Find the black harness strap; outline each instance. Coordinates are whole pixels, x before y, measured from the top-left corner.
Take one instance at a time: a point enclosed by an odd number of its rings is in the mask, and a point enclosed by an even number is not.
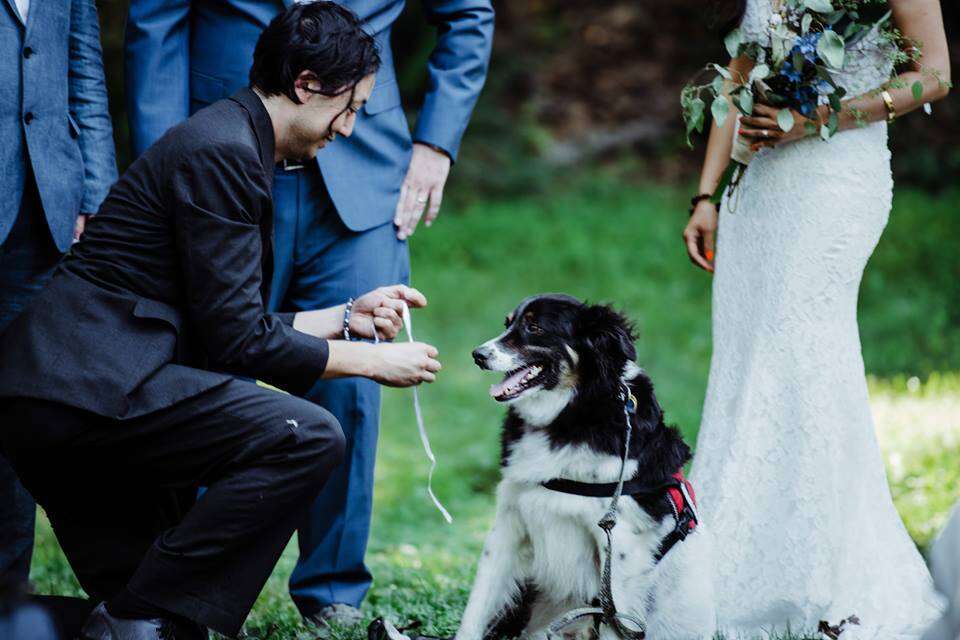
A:
[[[683,491],[683,482],[671,476],[671,479],[653,486],[637,478],[623,483],[622,495],[639,496],[654,496],[661,495],[670,508],[675,520],[675,528],[661,540],[658,550],[654,556],[654,564],[659,563],[674,546],[685,539],[698,523],[697,517],[688,498],[683,500],[683,507],[679,512],[668,492],[672,489],[678,491]],[[614,496],[618,483],[587,483],[561,478],[556,478],[542,483],[543,487],[556,492],[586,497],[606,498]]]

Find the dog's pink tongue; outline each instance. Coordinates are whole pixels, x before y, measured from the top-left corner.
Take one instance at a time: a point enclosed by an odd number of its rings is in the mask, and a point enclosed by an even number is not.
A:
[[[501,382],[491,385],[490,390],[490,395],[495,398],[496,398],[502,395],[509,389],[519,383],[527,372],[526,367],[508,377]]]

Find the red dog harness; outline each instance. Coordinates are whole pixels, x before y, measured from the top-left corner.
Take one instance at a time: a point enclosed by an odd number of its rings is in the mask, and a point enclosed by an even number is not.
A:
[[[675,521],[674,529],[662,540],[654,559],[656,564],[678,543],[682,541],[699,525],[694,489],[680,469],[668,481],[655,485],[650,485],[637,478],[624,482],[622,495],[641,496],[660,496],[669,506]],[[561,478],[557,478],[541,483],[546,489],[563,493],[587,497],[612,498],[617,488],[618,482],[602,483],[586,483]]]

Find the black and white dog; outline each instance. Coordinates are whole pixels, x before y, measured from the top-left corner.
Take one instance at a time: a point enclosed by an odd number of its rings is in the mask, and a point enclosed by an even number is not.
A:
[[[619,477],[626,434],[624,390],[629,389],[632,430],[619,523],[612,532],[612,594],[617,611],[645,620],[647,640],[710,639],[715,631],[711,537],[697,518],[689,489],[679,472],[691,453],[676,429],[666,426],[650,380],[636,364],[631,323],[607,306],[585,304],[570,296],[553,294],[527,298],[506,320],[506,331],[474,350],[473,357],[482,369],[506,372],[505,379],[490,388],[492,398],[509,406],[502,434],[502,479],[498,488],[495,522],[486,540],[477,573],[456,640],[519,636],[543,639],[552,620],[571,609],[597,604],[607,540],[598,523],[610,504],[609,496]],[[564,635],[589,635],[594,627],[591,623],[564,630]],[[599,626],[601,640],[617,638],[610,626]]]

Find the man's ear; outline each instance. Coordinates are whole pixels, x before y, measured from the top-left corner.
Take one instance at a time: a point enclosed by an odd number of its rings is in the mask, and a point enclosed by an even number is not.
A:
[[[627,318],[606,305],[589,305],[582,310],[580,321],[580,334],[583,338],[587,349],[597,354],[599,361],[616,368],[618,378],[620,372],[627,361],[636,359],[636,351],[634,345],[633,327]]]
[[[308,70],[302,70],[294,81],[294,92],[298,99],[298,104],[302,104],[310,101],[316,94],[310,88],[312,83],[316,90],[317,79],[315,74]]]

